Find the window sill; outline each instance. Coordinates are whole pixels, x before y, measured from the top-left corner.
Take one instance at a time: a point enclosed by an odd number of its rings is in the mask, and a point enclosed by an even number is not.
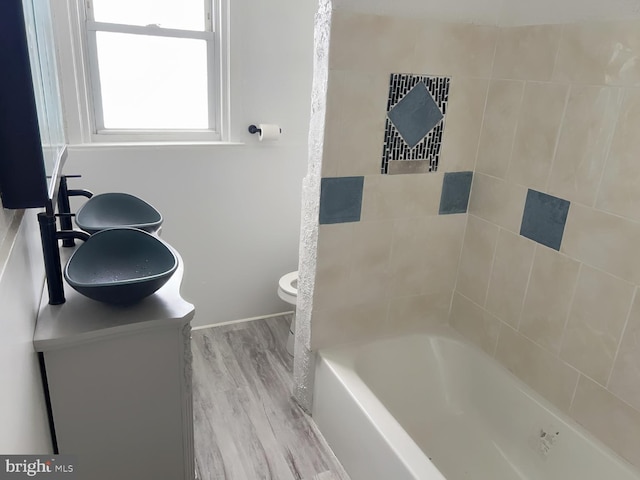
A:
[[[154,148],[182,148],[186,147],[190,148],[213,147],[233,147],[247,145],[242,142],[205,141],[182,141],[184,142],[171,141],[161,142],[157,141],[155,142],[101,142],[74,144],[67,145],[70,151],[81,150],[125,149]]]

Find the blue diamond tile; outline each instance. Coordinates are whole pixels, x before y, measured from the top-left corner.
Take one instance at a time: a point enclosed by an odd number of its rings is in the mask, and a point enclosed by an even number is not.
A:
[[[521,235],[553,249],[559,250],[561,245],[565,225],[570,205],[570,202],[556,197],[532,190],[528,190],[522,221],[520,233]]]
[[[444,175],[439,214],[449,214],[466,213],[468,205],[473,175],[473,172],[451,172]]]
[[[320,224],[330,224],[352,222],[356,222],[360,221],[361,210],[363,191],[364,177],[348,177],[326,178],[321,178],[321,187],[319,221]]]
[[[443,114],[428,91],[424,82],[420,82],[401,99],[388,113],[388,117],[410,148],[414,147],[443,119]]]

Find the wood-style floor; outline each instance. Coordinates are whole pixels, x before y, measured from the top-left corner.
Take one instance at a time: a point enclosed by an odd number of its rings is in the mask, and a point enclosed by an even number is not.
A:
[[[200,480],[349,480],[347,476],[311,419],[297,404],[291,395],[292,379],[292,360],[285,348],[291,316],[273,318],[193,331],[193,368],[196,469]]]

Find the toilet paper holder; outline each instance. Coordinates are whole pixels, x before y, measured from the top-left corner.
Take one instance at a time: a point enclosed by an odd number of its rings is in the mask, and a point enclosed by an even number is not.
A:
[[[259,134],[263,131],[258,127],[255,125],[253,124],[248,127],[248,129],[249,133],[254,134],[258,133]],[[280,127],[280,133],[282,133],[282,129]]]

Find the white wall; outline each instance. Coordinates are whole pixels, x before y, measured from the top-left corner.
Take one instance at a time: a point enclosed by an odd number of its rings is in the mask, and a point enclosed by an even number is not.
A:
[[[596,20],[611,20],[640,18],[640,0],[472,0],[467,2],[444,0],[333,0],[334,7],[338,9],[343,8],[364,13],[427,18],[433,20],[453,22],[463,22],[507,26],[569,23]]]
[[[313,42],[313,19],[317,0],[287,1],[232,0],[231,5],[231,37],[232,141],[246,143],[240,146],[92,147],[70,147],[65,173],[80,173],[85,178],[72,184],[98,192],[123,191],[138,195],[156,206],[166,217],[162,236],[180,251],[186,266],[183,295],[197,306],[194,325],[203,325],[291,310],[290,306],[280,301],[276,294],[277,282],[280,276],[297,268],[301,181],[306,171]],[[279,123],[284,131],[281,140],[274,144],[259,143],[256,137],[245,132],[249,124],[260,123]],[[69,92],[68,76],[72,68],[63,62],[61,66],[65,92]]]
[[[5,454],[34,453],[51,453],[52,449],[37,357],[32,342],[34,327],[43,285],[44,270],[35,211],[27,210],[21,223],[22,214],[14,215],[5,210],[0,218],[10,217],[14,220],[6,226],[6,237],[0,248],[0,304],[2,311],[0,322],[0,426],[0,452]]]

